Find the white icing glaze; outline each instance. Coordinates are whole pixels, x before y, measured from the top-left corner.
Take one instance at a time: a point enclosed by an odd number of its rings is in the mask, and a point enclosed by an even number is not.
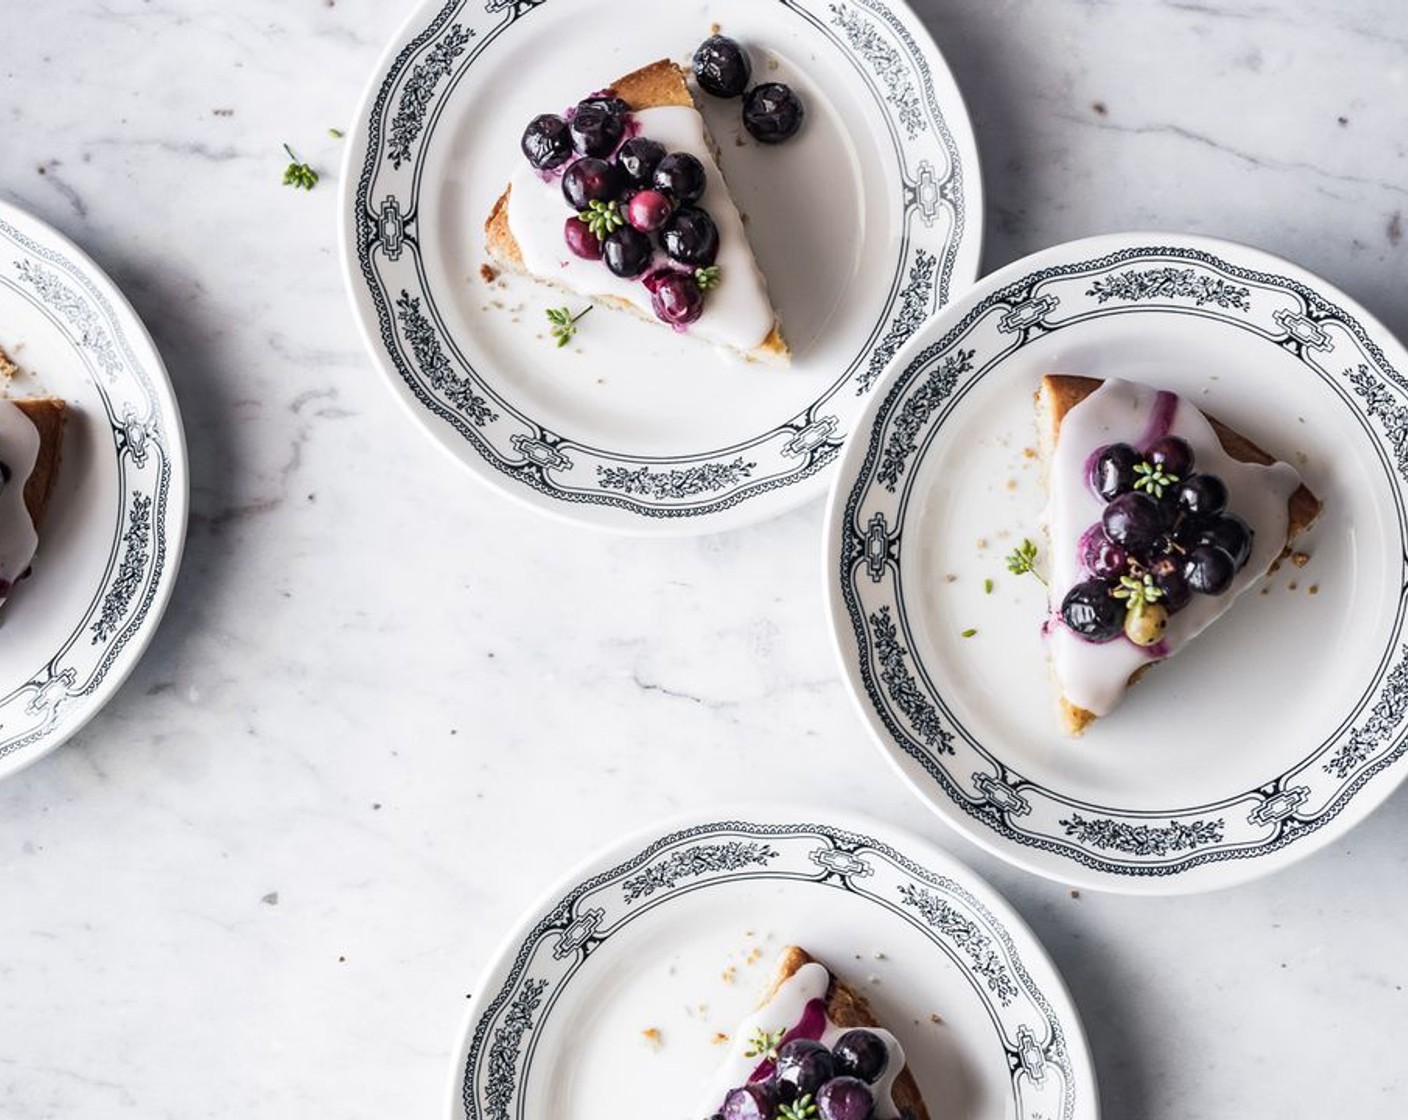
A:
[[[1243,518],[1254,531],[1252,554],[1226,594],[1215,596],[1195,594],[1187,607],[1172,616],[1159,647],[1141,648],[1121,636],[1100,645],[1083,640],[1071,632],[1058,617],[1061,601],[1071,587],[1087,578],[1078,551],[1082,536],[1101,519],[1105,503],[1087,482],[1089,456],[1110,443],[1125,442],[1139,448],[1150,423],[1158,390],[1138,384],[1112,379],[1065,414],[1050,468],[1047,522],[1050,545],[1050,574],[1053,600],[1048,632],[1054,672],[1067,700],[1097,716],[1107,715],[1122,700],[1129,676],[1144,664],[1171,656],[1214,622],[1241,594],[1261,579],[1286,545],[1289,497],[1302,482],[1296,470],[1283,462],[1267,466],[1239,462],[1226,454],[1209,422],[1196,407],[1180,397],[1169,433],[1185,439],[1194,451],[1196,471],[1220,476],[1229,490],[1229,511]]]
[[[770,1033],[784,1028],[789,1030],[799,1022],[808,1003],[814,999],[824,1000],[831,980],[828,970],[818,962],[808,962],[782,984],[771,1000],[742,1023],[733,1036],[728,1056],[711,1081],[698,1114],[710,1117],[721,1109],[724,1099],[731,1090],[744,1085],[761,1062],[761,1058],[744,1056],[751,1040],[759,1029]],[[897,1120],[899,1114],[892,1097],[893,1084],[905,1065],[904,1051],[897,1039],[883,1028],[867,1028],[885,1043],[889,1056],[884,1073],[871,1088],[875,1099],[874,1120]],[[830,1048],[849,1028],[839,1027],[828,1018],[821,1042]]]
[[[718,228],[720,243],[717,261],[723,282],[707,294],[702,316],[687,328],[687,334],[746,353],[765,342],[776,321],[761,273],[746,238],[743,222],[711,151],[702,117],[693,107],[669,106],[643,110],[633,114],[642,135],[658,142],[669,151],[683,151],[698,157],[707,171],[708,187],[699,205],[708,211]],[[525,162],[512,179],[508,222],[529,273],[556,282],[589,297],[615,297],[626,301],[654,320],[651,294],[639,279],[629,280],[618,277],[601,262],[574,257],[564,241],[563,228],[572,211],[562,194],[560,176],[545,180]],[[669,260],[657,249],[655,264],[664,266]]]

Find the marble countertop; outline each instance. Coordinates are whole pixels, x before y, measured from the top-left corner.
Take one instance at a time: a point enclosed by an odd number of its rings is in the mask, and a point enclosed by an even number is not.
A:
[[[748,531],[694,540],[628,540],[575,531],[539,518],[476,485],[405,419],[363,353],[341,285],[334,237],[339,143],[375,60],[412,5],[388,1],[53,0],[7,22],[5,137],[0,193],[71,235],[119,282],[151,328],[178,390],[192,454],[193,511],[186,559],[168,616],[148,655],[113,704],[69,744],[0,786],[0,1115],[8,1117],[439,1117],[470,984],[520,911],[584,854],[657,817],[737,799],[736,774],[746,765],[755,791],[822,804],[834,800],[934,837],[995,884],[1035,928],[1064,972],[1085,1018],[1108,1117],[1401,1116],[1408,1077],[1400,1036],[1408,1022],[1408,797],[1399,792],[1362,826],[1295,868],[1230,893],[1163,900],[1072,893],[995,861],[945,828],[879,762],[836,674],[819,605],[819,504]],[[1199,231],[1254,243],[1317,270],[1407,337],[1408,11],[1399,0],[915,0],[967,95],[980,141],[989,209],[985,271],[1070,237],[1135,228]],[[286,139],[327,176],[311,195],[280,186]]]

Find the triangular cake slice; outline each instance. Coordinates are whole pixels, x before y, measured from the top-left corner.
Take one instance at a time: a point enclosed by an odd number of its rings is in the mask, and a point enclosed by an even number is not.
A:
[[[774,978],[757,1011],[741,1025],[731,1040],[729,1055],[716,1074],[697,1113],[702,1116],[774,1117],[783,1104],[799,1114],[867,1117],[871,1120],[928,1120],[929,1114],[897,1038],[879,1025],[866,999],[799,947],[783,949]]]
[[[67,406],[62,399],[44,397],[14,400],[0,398],[0,601],[7,597],[14,584],[28,573],[38,545],[38,532],[46,515],[58,471]],[[13,362],[0,350],[0,374],[9,379],[17,370]]]
[[[706,210],[717,232],[716,274],[702,288],[702,311],[689,322],[670,322],[676,329],[753,360],[785,364],[791,356],[764,280],[747,239],[744,222],[720,170],[714,144],[687,83],[684,69],[663,59],[627,75],[592,97],[620,99],[630,111],[625,130],[615,152],[599,157],[614,165],[625,142],[638,138],[654,140],[669,153],[685,153],[698,159],[707,178],[702,197],[690,205]],[[665,254],[661,230],[645,234],[655,243],[651,265],[630,279],[612,272],[601,259],[584,259],[567,246],[563,226],[576,212],[564,195],[561,182],[570,167],[585,155],[579,150],[556,167],[539,170],[524,158],[484,224],[489,259],[501,269],[524,275],[600,304],[632,312],[659,324],[664,317],[655,294],[659,277],[691,278],[698,273],[694,265],[682,265]]]
[[[1178,395],[1127,381],[1048,374],[1036,396],[1047,475],[1047,511],[1051,604],[1047,635],[1063,724],[1071,735],[1080,735],[1095,719],[1108,715],[1147,668],[1173,655],[1214,622],[1288,552],[1291,542],[1319,516],[1321,503],[1302,482],[1297,471]]]

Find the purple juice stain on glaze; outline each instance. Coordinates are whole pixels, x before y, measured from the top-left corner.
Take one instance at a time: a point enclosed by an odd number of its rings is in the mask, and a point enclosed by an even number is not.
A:
[[[799,1038],[820,1041],[826,1029],[826,1005],[823,999],[818,998],[808,1001],[798,1022],[783,1037],[778,1047]],[[767,1080],[775,1072],[775,1062],[771,1060],[763,1060],[755,1069],[748,1079],[749,1084]]]
[[[1179,397],[1174,393],[1160,390],[1156,392],[1147,427],[1139,447],[1141,453],[1146,453],[1153,443],[1169,435],[1172,429],[1179,405]]]

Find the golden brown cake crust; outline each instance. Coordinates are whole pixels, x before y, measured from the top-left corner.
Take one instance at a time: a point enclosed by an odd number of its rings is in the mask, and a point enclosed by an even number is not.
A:
[[[865,999],[836,975],[824,962],[815,961],[827,967],[832,977],[827,996],[827,1016],[838,1026],[845,1028],[869,1028],[882,1027]],[[929,1120],[929,1115],[911,1070],[906,1066],[894,1083],[892,1096],[902,1120]],[[783,983],[805,965],[816,960],[800,947],[789,946],[782,951],[775,976],[760,1004],[765,1004],[771,1000]]]
[[[1102,386],[1104,380],[1071,375],[1049,374],[1044,376],[1037,398],[1039,412],[1048,420],[1042,435],[1048,463],[1065,415]],[[1239,432],[1204,412],[1225,452],[1238,461],[1270,466],[1276,459]],[[1288,532],[1283,557],[1290,551],[1291,542],[1311,525],[1320,514],[1324,504],[1302,483],[1288,500]],[[1063,695],[1059,702],[1063,722],[1069,735],[1078,736],[1099,717],[1071,703]],[[1128,686],[1136,684],[1154,663],[1141,666],[1129,679]]]
[[[622,100],[634,111],[667,106],[696,107],[687,84],[685,70],[667,59],[662,59],[620,78],[607,89]],[[511,195],[510,185],[496,201],[485,223],[486,246],[490,257],[502,267],[522,275],[527,275],[520,247],[511,231],[508,218]],[[790,349],[781,332],[780,324],[775,322],[767,338],[750,353],[776,359],[790,357]],[[635,306],[623,300],[596,297],[599,301],[620,309],[640,313]]]

